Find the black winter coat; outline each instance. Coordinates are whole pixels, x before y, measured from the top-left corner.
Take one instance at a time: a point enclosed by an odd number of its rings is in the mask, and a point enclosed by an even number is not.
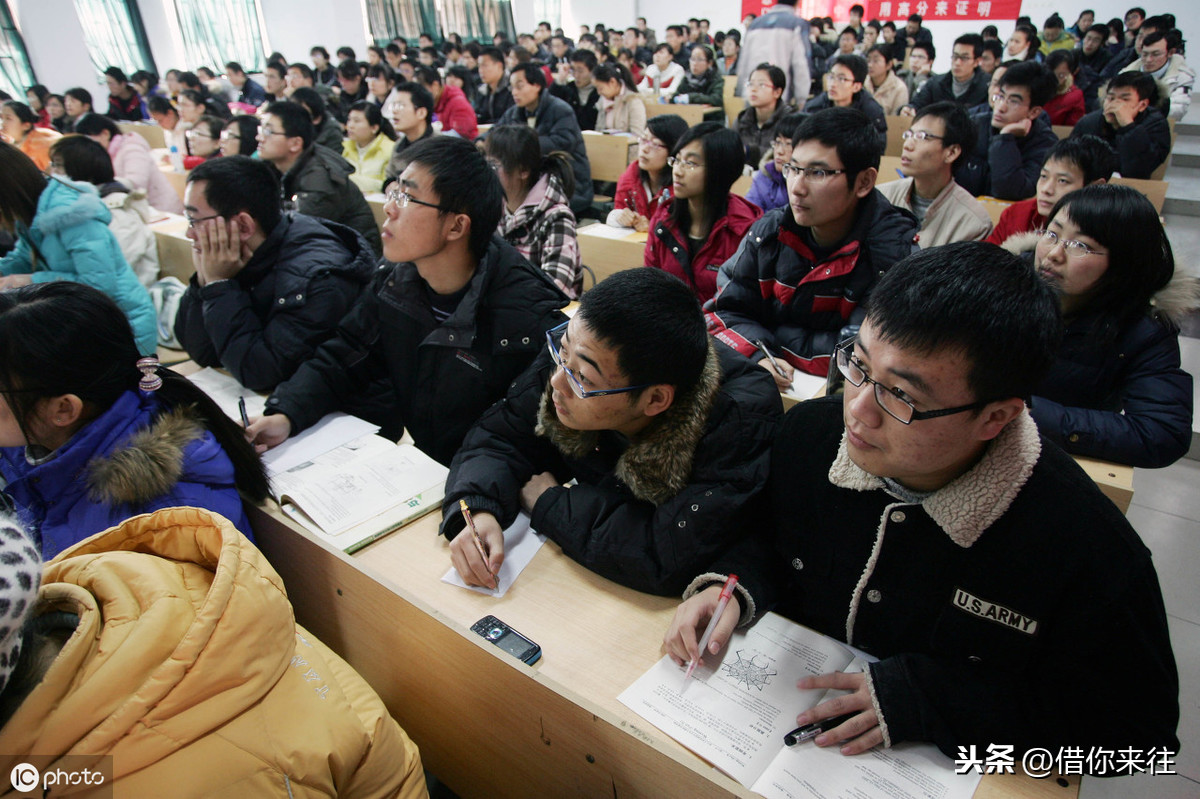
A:
[[[546,347],[544,332],[567,319],[559,310],[569,301],[545,274],[530,265],[513,247],[495,236],[455,311],[441,325],[435,321],[424,281],[410,262],[379,268],[373,283],[339,325],[336,334],[267,399],[267,413],[285,413],[291,421],[293,433],[306,429],[327,413],[350,405],[372,385],[390,379],[394,394],[394,432],[407,427],[419,449],[447,465],[482,411],[504,396],[511,384]]]
[[[519,511],[519,491],[532,475],[549,470],[559,482],[578,481],[573,488],[553,487],[544,492],[532,510],[532,527],[559,544],[567,555],[600,575],[637,590],[664,595],[677,594],[694,574],[755,525],[748,518],[758,506],[754,500],[766,482],[769,452],[781,415],[780,395],[766,371],[722,345],[714,343],[700,387],[686,395],[676,395],[675,404],[633,441],[613,431],[583,433],[565,428],[548,399],[548,383],[556,367],[546,351],[514,385],[505,399],[486,413],[465,440],[447,478],[442,531],[451,540],[464,526],[457,499],[464,498],[472,509],[492,513],[504,527],[512,523]]]
[[[382,241],[374,215],[361,190],[349,178],[355,169],[338,152],[313,144],[308,147],[283,177],[281,183],[281,195],[285,202],[295,200],[295,210],[307,215],[322,218],[348,226],[359,232],[367,240],[376,256],[382,255]]]
[[[1016,201],[1034,196],[1038,177],[1046,156],[1058,139],[1053,131],[1046,114],[1041,114],[1035,119],[1028,135],[1021,137],[1001,133],[992,126],[992,109],[986,107],[971,116],[977,135],[977,143],[971,155],[957,166],[954,177],[957,182],[975,196],[987,195],[1000,199]]]
[[[346,312],[352,307],[375,272],[376,259],[368,244],[357,232],[345,226],[301,214],[285,215],[235,278],[200,287],[194,275],[180,302],[175,322],[176,335],[193,360],[202,366],[224,367],[248,389],[267,392],[289,377],[331,335]]]
[[[1148,108],[1135,118],[1134,122],[1124,128],[1116,129],[1105,120],[1103,110],[1094,111],[1081,118],[1072,130],[1071,138],[1086,135],[1095,135],[1109,142],[1117,152],[1119,160],[1119,171],[1124,178],[1149,179],[1151,175],[1169,156],[1171,149],[1170,127],[1167,120],[1158,108]]]
[[[957,98],[953,92],[954,74],[948,72],[930,79],[925,82],[908,104],[917,110],[935,102],[946,101],[955,102],[968,108],[987,102],[990,76],[981,69],[977,68],[965,93]]]
[[[887,131],[886,113],[878,102],[864,90],[860,90],[852,99],[850,106],[864,113],[871,121],[877,132],[886,137]],[[834,107],[834,103],[829,97],[827,92],[822,92],[806,102],[803,109],[807,114]],[[880,147],[885,145],[881,140]]]
[[[535,126],[543,156],[558,150],[567,152],[571,157],[576,186],[569,207],[577,215],[591,206],[594,193],[588,157],[580,128],[574,112],[568,104],[544,91],[537,108]],[[527,126],[530,114],[522,107],[513,104],[501,117],[498,124],[512,124]]]

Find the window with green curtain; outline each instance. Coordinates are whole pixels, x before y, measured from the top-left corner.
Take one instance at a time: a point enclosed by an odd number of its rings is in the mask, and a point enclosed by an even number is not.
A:
[[[371,35],[377,44],[384,45],[396,37],[402,37],[415,44],[421,32],[431,32],[437,40],[441,37],[437,12],[433,0],[365,0],[368,20]]]
[[[225,62],[238,61],[247,72],[261,72],[265,65],[265,44],[260,24],[260,12],[258,0],[174,0],[190,70],[204,65],[220,73]]]
[[[442,27],[446,33],[456,32],[466,41],[483,41],[490,44],[495,32],[504,32],[510,40],[515,40],[516,33],[510,0],[444,0],[440,3],[442,14]]]
[[[143,69],[157,72],[150,50],[139,10],[134,0],[75,0],[75,6],[84,34],[90,58],[99,74],[111,66],[119,67],[128,75]]]
[[[0,76],[0,88],[17,99],[24,101],[26,88],[36,82],[35,78],[22,37],[17,29],[7,0],[0,0]]]

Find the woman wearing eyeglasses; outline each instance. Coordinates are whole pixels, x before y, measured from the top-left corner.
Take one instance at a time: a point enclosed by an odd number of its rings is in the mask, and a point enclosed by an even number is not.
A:
[[[1075,191],[1057,202],[1035,250],[1034,263],[1040,275],[1058,289],[1066,331],[1056,364],[1033,398],[1031,412],[1043,435],[1072,453],[1148,468],[1169,466],[1187,451],[1192,437],[1192,378],[1180,368],[1177,319],[1199,305],[1196,279],[1175,273],[1172,247],[1152,205],[1138,190],[1118,185],[1093,185]]]
[[[644,256],[645,265],[667,271],[684,281],[704,304],[717,291],[717,275],[721,265],[733,255],[749,228],[763,214],[758,207],[729,191],[742,170],[742,143],[736,132],[715,122],[704,122],[687,130],[676,144],[671,158],[673,199],[662,205],[652,219]]]
[[[220,144],[222,156],[227,157],[234,155],[240,155],[253,156],[257,149],[258,118],[254,116],[248,115],[239,115],[234,117],[226,123],[220,137]]]
[[[647,231],[652,218],[662,204],[669,200],[672,171],[667,163],[671,151],[688,127],[686,121],[674,114],[665,114],[649,118],[644,133],[639,137],[638,155],[618,180],[614,201],[614,208],[607,217],[607,224],[618,227],[629,227],[639,231]]]
[[[149,294],[123,256],[117,241],[108,225],[112,216],[93,185],[56,176],[47,179],[27,156],[14,147],[0,142],[0,223],[16,236],[16,247],[0,261],[0,290],[16,288],[30,284],[64,280],[86,283],[108,294],[126,315],[133,330],[139,352],[145,356],[157,352],[157,319]]]
[[[224,120],[208,115],[203,115],[185,134],[190,154],[184,158],[184,166],[187,171],[212,158],[222,156],[220,138],[225,124]]]

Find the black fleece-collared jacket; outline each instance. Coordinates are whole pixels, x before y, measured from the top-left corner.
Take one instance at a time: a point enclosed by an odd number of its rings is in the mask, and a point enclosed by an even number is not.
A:
[[[442,531],[451,540],[464,526],[457,501],[464,498],[472,509],[491,513],[507,528],[519,513],[519,491],[532,475],[549,470],[559,482],[578,481],[573,487],[551,487],[536,501],[531,517],[533,528],[558,543],[565,553],[589,569],[626,586],[656,594],[677,594],[696,572],[744,534],[757,507],[756,498],[766,481],[769,452],[782,411],[778,391],[766,371],[720,344],[713,343],[701,381],[692,391],[677,396],[673,405],[632,441],[613,431],[583,432],[572,430],[559,421],[549,396],[554,363],[545,351],[502,401],[488,411],[466,438],[447,478]]]
[[[841,397],[802,402],[786,416],[772,456],[769,495],[774,498],[772,520],[689,586],[688,594],[736,572],[743,623],[770,609],[881,658],[868,669],[869,687],[886,746],[906,741],[930,741],[952,758],[961,746],[1012,745],[1017,758],[1030,748],[1093,747],[1178,750],[1179,686],[1163,601],[1151,554],[1121,513],[1070,456],[1040,436],[1027,412],[1010,422],[970,470],[916,504],[890,492],[881,479],[857,467],[847,453]],[[1087,763],[1087,771],[1105,771],[1100,763]]]
[[[359,232],[367,241],[377,256],[382,254],[382,243],[379,229],[372,211],[361,191],[349,177],[355,169],[341,155],[340,150],[336,152],[326,147],[311,144],[281,179],[281,199],[285,202],[294,202],[296,211],[346,225]]]
[[[285,413],[291,421],[293,434],[308,428],[328,412],[348,407],[381,381],[391,381],[393,407],[383,433],[397,437],[405,427],[421,450],[447,465],[480,414],[503,396],[511,384],[546,347],[545,331],[567,320],[560,310],[569,300],[544,273],[529,264],[510,244],[495,236],[450,318],[439,324],[433,315],[429,287],[410,262],[379,268],[373,282],[326,343],[266,400],[266,413]]]

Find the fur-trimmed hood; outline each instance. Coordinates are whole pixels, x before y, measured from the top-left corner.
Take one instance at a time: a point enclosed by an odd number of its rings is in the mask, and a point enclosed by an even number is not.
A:
[[[688,484],[696,448],[702,436],[720,384],[722,371],[714,346],[710,339],[706,363],[696,386],[684,396],[677,396],[672,406],[630,443],[617,462],[615,473],[637,499],[659,504],[677,494]],[[539,406],[536,434],[549,439],[559,451],[569,458],[580,459],[595,449],[600,435],[599,431],[578,431],[567,427],[558,420],[551,401],[551,387],[548,381]]]
[[[136,433],[123,444],[106,455],[89,460],[86,473],[89,496],[93,501],[114,504],[141,504],[168,493],[179,481],[183,473],[184,451],[188,444],[202,437],[204,429],[191,407],[178,407],[161,414],[147,427]]]
[[[1184,316],[1200,307],[1200,280],[1183,272],[1178,266],[1168,284],[1153,295],[1151,302],[1154,314],[1163,316],[1177,327]],[[1022,257],[1034,258],[1034,251],[1040,238],[1038,232],[1023,232],[1012,235],[1001,244],[1002,248],[1009,252]]]
[[[921,504],[931,519],[960,547],[968,548],[1007,511],[1031,475],[1041,453],[1041,440],[1035,423],[1027,410],[1023,410],[989,445],[982,458],[967,472],[931,494]],[[828,473],[830,482],[837,487],[860,491],[886,489],[882,479],[863,470],[849,456],[844,432],[837,455]]]
[[[96,187],[89,183],[53,176],[48,181],[38,203],[38,210],[31,227],[32,231],[43,236],[55,234],[85,222],[95,220],[107,226],[113,216],[100,197]]]

